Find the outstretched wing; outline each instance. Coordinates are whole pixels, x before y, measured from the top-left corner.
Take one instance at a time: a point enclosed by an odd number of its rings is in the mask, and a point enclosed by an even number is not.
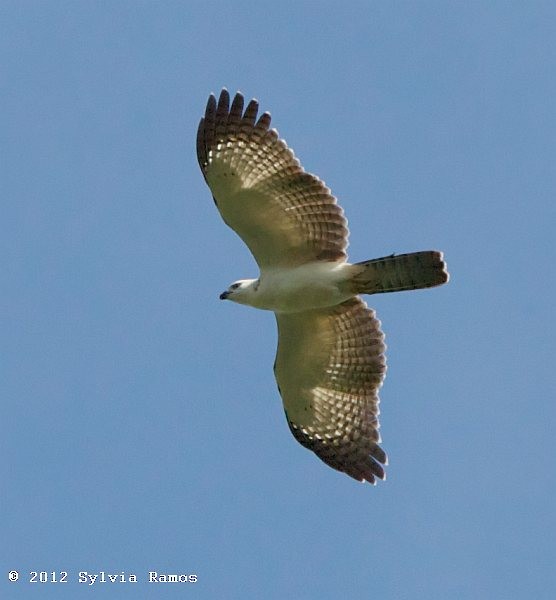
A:
[[[379,447],[378,394],[386,370],[384,337],[374,313],[360,298],[356,297],[334,307],[290,314],[276,314],[279,336],[275,373],[290,429],[297,440],[330,466],[360,481],[374,482],[376,478],[384,479],[384,466],[387,462],[386,453]]]
[[[240,93],[236,93],[230,108],[228,91],[223,89],[217,103],[213,94],[209,97],[204,118],[200,121],[197,138],[197,155],[204,177],[212,192],[216,204],[225,222],[238,233],[250,249],[260,267],[293,266],[316,260],[345,260],[348,231],[343,211],[322,181],[304,170],[292,152],[274,129],[269,129],[271,118],[266,112],[257,120],[258,102],[251,99],[244,111],[244,98]]]

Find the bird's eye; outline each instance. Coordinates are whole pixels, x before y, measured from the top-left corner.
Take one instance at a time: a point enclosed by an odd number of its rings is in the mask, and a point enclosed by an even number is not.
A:
[[[239,283],[233,283],[230,287],[231,290],[234,290],[240,287],[241,284]]]

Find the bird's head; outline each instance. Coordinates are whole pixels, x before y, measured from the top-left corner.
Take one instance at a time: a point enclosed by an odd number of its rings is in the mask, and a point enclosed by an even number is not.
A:
[[[220,294],[219,298],[222,300],[227,299],[242,304],[252,305],[253,299],[258,287],[259,281],[258,279],[242,279],[244,280],[239,280],[231,284],[226,291]]]

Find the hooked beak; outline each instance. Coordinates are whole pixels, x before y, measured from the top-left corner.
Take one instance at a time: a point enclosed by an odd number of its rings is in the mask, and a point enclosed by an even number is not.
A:
[[[226,291],[222,293],[221,293],[219,297],[220,300],[224,300],[228,298],[230,292]]]

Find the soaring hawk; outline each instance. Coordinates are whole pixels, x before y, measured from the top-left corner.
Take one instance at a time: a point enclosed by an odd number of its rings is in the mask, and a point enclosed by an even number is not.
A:
[[[266,111],[257,120],[258,102],[252,99],[244,108],[244,97],[238,92],[231,103],[228,91],[223,89],[218,100],[211,94],[198,128],[197,153],[200,167],[223,219],[246,243],[259,266],[260,274],[257,279],[243,279],[231,284],[219,298],[275,312],[278,329],[278,346],[274,369],[288,424],[295,438],[330,466],[360,481],[375,483],[375,478],[384,479],[387,456],[379,445],[378,392],[385,374],[384,337],[374,311],[368,308],[359,295],[426,288],[447,283],[448,275],[441,251],[426,251],[396,255],[350,264],[346,254],[348,230],[343,211],[322,181],[304,170],[292,152],[274,129],[270,129],[271,117]]]

